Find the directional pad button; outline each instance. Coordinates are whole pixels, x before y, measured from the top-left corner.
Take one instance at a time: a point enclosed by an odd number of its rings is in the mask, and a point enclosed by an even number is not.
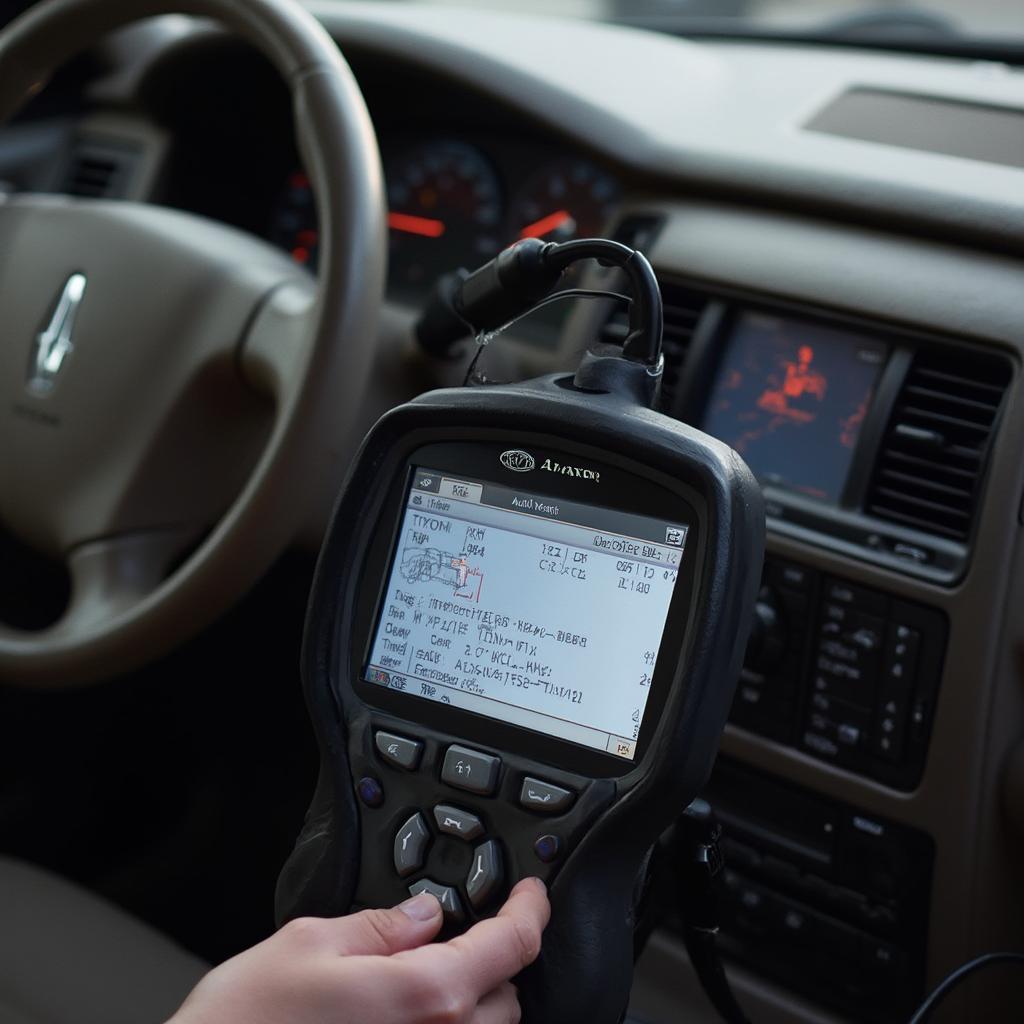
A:
[[[435,896],[441,904],[446,921],[458,924],[464,921],[465,915],[460,898],[453,887],[440,884],[428,878],[423,878],[409,886],[410,895],[416,895],[422,892],[427,892]]]
[[[476,847],[473,856],[473,860],[466,879],[466,892],[474,909],[479,910],[491,900],[502,883],[502,859],[500,846],[496,840],[489,840]]]
[[[405,877],[422,868],[430,836],[423,814],[416,812],[404,823],[396,835],[394,842],[394,864],[399,877]]]

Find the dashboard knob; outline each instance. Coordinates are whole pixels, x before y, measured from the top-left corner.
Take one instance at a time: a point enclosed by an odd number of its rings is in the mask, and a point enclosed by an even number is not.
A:
[[[780,664],[786,652],[787,639],[776,595],[770,587],[763,585],[756,603],[754,620],[748,642],[744,664],[749,668],[759,672],[769,672]]]

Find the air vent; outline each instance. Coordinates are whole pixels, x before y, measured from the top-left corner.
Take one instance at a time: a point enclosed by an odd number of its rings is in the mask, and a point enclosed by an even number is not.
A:
[[[1011,366],[1002,358],[948,350],[920,351],[915,357],[896,402],[878,458],[866,508],[876,516],[946,538],[965,541],[969,536],[996,420],[1011,374]]]
[[[662,409],[668,412],[674,411],[678,388],[687,352],[698,323],[709,301],[707,295],[670,281],[660,280],[664,311],[663,350],[665,364],[662,385]],[[600,340],[621,345],[628,334],[628,312],[620,305],[612,313],[602,328]]]
[[[71,195],[93,198],[120,198],[126,194],[137,155],[129,149],[87,140],[79,140],[72,152],[62,190]]]

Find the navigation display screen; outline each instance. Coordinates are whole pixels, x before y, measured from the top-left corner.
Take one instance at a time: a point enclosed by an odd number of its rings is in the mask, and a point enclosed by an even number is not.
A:
[[[886,356],[886,346],[872,339],[818,324],[749,311],[738,317],[712,389],[702,429],[730,445],[741,455],[759,481],[830,503],[836,503],[846,482],[852,456]]]
[[[689,526],[536,494],[420,467],[414,470],[364,679],[631,760],[633,758]]]

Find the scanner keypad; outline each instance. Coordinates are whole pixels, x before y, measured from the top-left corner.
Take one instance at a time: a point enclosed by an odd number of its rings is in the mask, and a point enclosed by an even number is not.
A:
[[[492,799],[501,800],[500,806],[517,806],[534,814],[559,815],[575,805],[578,792],[526,773],[503,779],[501,758],[457,743],[427,749],[422,739],[382,730],[371,731],[375,756],[399,774],[388,777],[396,781],[409,773],[438,780],[441,784],[483,799],[480,808],[467,809],[460,799],[425,802],[425,806],[417,807],[418,800],[395,807],[403,813],[391,822],[400,821],[392,835],[394,873],[406,883],[409,894],[430,892],[439,899],[449,926],[461,926],[491,911],[516,877],[509,877],[510,864],[507,859],[510,851],[492,831],[489,835],[485,812]],[[550,864],[564,856],[561,839],[553,834],[544,834],[533,840],[532,858],[538,864]],[[426,788],[437,790],[437,780]]]

